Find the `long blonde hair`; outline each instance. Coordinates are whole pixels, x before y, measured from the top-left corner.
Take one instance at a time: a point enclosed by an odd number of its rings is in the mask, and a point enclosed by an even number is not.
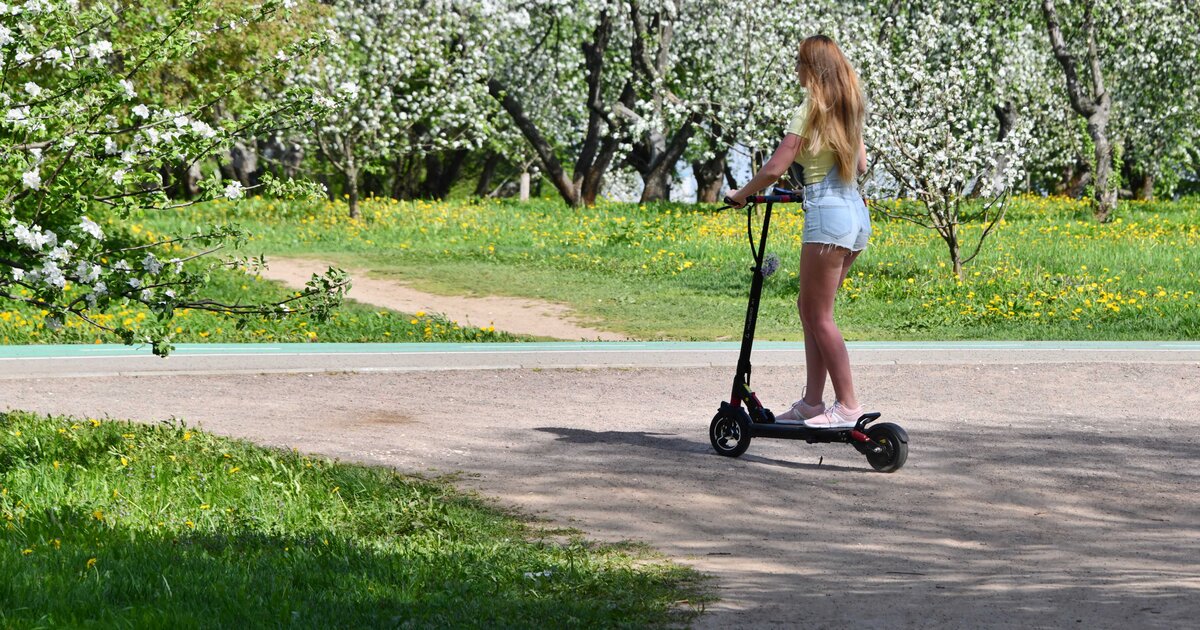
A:
[[[807,130],[809,144],[808,151],[815,154],[826,148],[833,150],[841,179],[846,182],[853,181],[856,175],[865,111],[864,100],[856,72],[834,41],[825,35],[817,35],[806,38],[799,45],[796,70],[804,80],[810,102]],[[802,66],[807,72],[801,74]]]

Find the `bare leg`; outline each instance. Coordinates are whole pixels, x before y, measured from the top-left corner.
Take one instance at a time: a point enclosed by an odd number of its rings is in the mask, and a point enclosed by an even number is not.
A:
[[[820,348],[808,326],[804,322],[803,316],[805,287],[802,276],[797,302],[797,308],[801,318],[804,337],[807,381],[805,391],[804,400],[807,404],[815,406],[823,401],[823,393],[828,373]],[[862,251],[848,253],[843,260],[838,289],[842,286],[854,261]]]
[[[800,277],[800,296],[798,304],[805,333],[806,365],[808,372],[808,388],[805,401],[814,404],[823,393],[825,372],[830,375],[837,399],[845,406],[853,408],[858,406],[844,340],[833,319],[833,308],[835,295],[858,253],[825,244],[807,243],[802,246]]]

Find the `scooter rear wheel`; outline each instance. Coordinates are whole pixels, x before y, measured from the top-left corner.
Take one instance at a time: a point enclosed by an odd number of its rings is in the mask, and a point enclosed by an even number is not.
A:
[[[892,423],[882,423],[871,426],[866,432],[867,436],[876,444],[882,447],[882,452],[878,454],[867,454],[868,461],[875,470],[888,473],[897,471],[903,466],[907,458],[908,447],[906,434],[896,425]]]
[[[710,425],[710,441],[715,451],[722,456],[733,457],[739,456],[745,452],[749,446],[751,441],[750,427],[746,419],[740,414],[734,415],[719,411],[714,417]]]

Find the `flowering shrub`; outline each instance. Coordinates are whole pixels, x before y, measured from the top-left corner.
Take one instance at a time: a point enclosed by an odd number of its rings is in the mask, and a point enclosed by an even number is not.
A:
[[[201,54],[217,37],[285,17],[292,0],[272,0],[247,7],[192,0],[168,8],[143,2],[108,4],[30,0],[22,5],[0,3],[0,198],[0,297],[42,308],[46,326],[57,329],[71,316],[118,335],[126,343],[148,343],[159,356],[170,352],[174,312],[189,308],[247,316],[281,316],[299,310],[323,317],[339,300],[347,282],[344,274],[335,270],[313,280],[301,295],[270,304],[224,303],[199,296],[213,269],[256,264],[248,259],[212,261],[204,257],[245,238],[235,224],[205,225],[185,234],[147,237],[104,224],[103,217],[125,217],[135,211],[157,211],[219,198],[239,200],[249,188],[212,178],[201,180],[199,197],[187,203],[170,200],[160,173],[170,166],[199,164],[240,137],[258,135],[321,114],[333,103],[316,103],[307,89],[287,89],[227,117],[219,117],[223,96],[279,74],[283,67],[320,49],[324,40],[314,36],[295,41],[249,69],[213,75],[202,97],[170,106],[146,87],[173,65]],[[154,314],[154,324],[134,329],[94,319],[90,313],[135,302]],[[267,178],[259,185],[266,194],[294,197],[318,193],[313,185]],[[121,29],[127,18],[152,16],[156,27],[130,33]]]

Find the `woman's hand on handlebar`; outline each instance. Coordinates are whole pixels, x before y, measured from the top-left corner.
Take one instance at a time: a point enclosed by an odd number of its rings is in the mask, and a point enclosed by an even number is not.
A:
[[[742,189],[738,189],[727,194],[724,200],[727,204],[735,208],[741,208],[746,205],[748,196]]]

